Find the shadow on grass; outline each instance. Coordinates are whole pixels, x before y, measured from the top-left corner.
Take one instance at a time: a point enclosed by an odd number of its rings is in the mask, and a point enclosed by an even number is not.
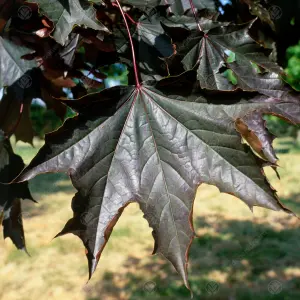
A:
[[[194,293],[194,299],[231,300],[284,300],[293,300],[300,299],[300,232],[298,219],[287,217],[275,218],[271,225],[261,220],[254,221],[231,219],[227,219],[223,214],[211,214],[204,217],[198,218],[194,222],[195,228],[201,230],[200,238],[194,239],[190,252],[189,277],[191,287]],[[190,293],[183,285],[179,277],[172,267],[165,260],[158,256],[140,259],[131,256],[119,271],[105,273],[103,280],[88,288],[86,295],[86,300],[107,299],[129,299],[134,300],[147,299],[190,299]],[[299,213],[300,209],[300,195],[295,195],[283,202],[292,205]],[[101,268],[101,259],[98,266]]]

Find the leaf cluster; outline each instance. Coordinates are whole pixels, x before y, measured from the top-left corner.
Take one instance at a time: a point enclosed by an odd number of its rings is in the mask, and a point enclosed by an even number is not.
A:
[[[58,235],[72,233],[80,237],[86,247],[90,276],[94,271],[112,230],[125,207],[132,202],[137,202],[153,230],[155,243],[153,252],[162,254],[172,263],[188,287],[187,269],[189,248],[195,235],[192,218],[193,204],[197,187],[202,183],[214,184],[223,192],[232,194],[244,201],[251,209],[256,206],[294,214],[282,205],[263,172],[263,166],[277,167],[277,158],[272,145],[274,137],[265,126],[264,115],[275,115],[294,124],[300,123],[300,95],[287,84],[287,76],[276,62],[274,44],[268,32],[276,30],[270,11],[261,1],[241,0],[241,4],[247,7],[251,20],[244,21],[242,15],[236,16],[237,23],[224,21],[218,12],[219,4],[212,0],[126,0],[122,1],[96,0],[31,0],[26,2],[20,0],[9,2],[0,12],[0,87],[4,87],[4,95],[0,105],[0,127],[3,131],[0,147],[0,182],[14,181],[11,186],[0,185],[9,191],[1,195],[0,207],[3,213],[4,236],[10,236],[19,249],[26,246],[20,221],[16,227],[15,216],[20,210],[19,198],[31,198],[26,182],[38,174],[49,172],[67,172],[77,192],[72,201],[73,216]],[[68,106],[78,115],[68,119],[58,130],[46,135],[45,144],[29,165],[22,172],[23,164],[13,153],[8,140],[13,133],[20,140],[31,142],[34,135],[30,119],[30,107],[34,98],[39,98],[63,120]],[[127,66],[129,85],[103,89],[106,75],[102,70],[120,62]],[[21,190],[16,194],[17,189],[9,190],[15,185]],[[68,99],[71,93],[76,100]],[[13,172],[7,176],[7,168]]]

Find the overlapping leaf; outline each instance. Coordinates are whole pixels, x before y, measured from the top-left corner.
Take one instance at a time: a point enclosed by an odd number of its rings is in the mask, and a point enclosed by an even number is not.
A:
[[[174,54],[175,50],[170,37],[165,34],[160,22],[164,19],[165,9],[163,8],[159,10],[153,11],[147,15],[142,15],[140,19],[137,21],[135,30],[132,36],[135,44],[136,54],[138,59],[140,75],[143,81],[154,79],[158,80],[168,75],[167,65],[165,59],[166,59]],[[126,62],[130,62],[132,59],[130,47],[128,43],[127,33],[122,31],[123,30],[119,28],[114,31],[115,36],[119,38],[115,40],[118,51],[123,60],[126,59]]]
[[[188,0],[169,0],[164,2],[170,4],[170,11],[175,14],[178,15],[183,15],[187,11],[191,9],[190,1]],[[205,9],[212,10],[210,11],[215,11],[216,9],[216,1],[212,0],[193,0],[194,7],[200,10]]]
[[[266,123],[263,117],[263,113],[267,112],[265,109],[264,111],[258,110],[254,110],[237,119],[236,124],[237,130],[243,135],[250,145],[256,144],[255,149],[263,158],[273,164],[276,164],[278,159],[273,148],[272,143],[275,137],[272,133],[270,133],[266,127]],[[268,113],[278,116],[280,116],[294,124],[299,124],[300,118],[300,95],[295,93],[286,94],[282,102],[278,99],[269,99],[267,100],[263,97],[259,96],[251,100],[255,103],[266,103],[268,100],[270,104],[275,104],[271,107],[269,107]],[[248,139],[250,136],[250,140]]]
[[[83,0],[55,0],[51,1],[47,0],[31,0],[27,2],[39,3],[38,4],[43,14],[45,14],[53,23],[54,21],[55,29],[53,36],[57,42],[63,45],[66,43],[68,36],[71,32],[73,27],[76,25],[84,25],[90,28],[97,30],[107,31],[109,30],[96,19],[96,13],[94,9],[91,4],[87,1]]]
[[[29,70],[37,66],[36,61],[28,61],[21,58],[24,55],[30,53],[30,49],[22,46],[18,46],[12,42],[7,39],[0,36],[0,88],[11,85],[21,77]]]
[[[133,6],[134,7],[138,8],[144,11],[148,11],[154,8],[159,5],[164,1],[160,0],[147,0],[143,1],[137,0],[122,0],[121,3]]]
[[[39,98],[44,102],[48,109],[53,109],[58,116],[62,119],[64,118],[66,111],[66,107],[54,98],[52,96],[60,97],[65,95],[62,90],[62,87],[56,86],[46,79],[45,78],[39,69],[35,69],[29,72],[28,72],[12,85],[4,90],[4,95],[0,102],[0,130],[2,130],[6,133],[15,135],[17,141],[21,140],[21,141],[32,144],[33,138],[36,134],[33,129],[30,115],[31,111],[31,106],[33,98]]]
[[[0,0],[0,32],[1,34],[6,25],[8,20],[10,19],[14,6],[15,3],[11,1]]]
[[[187,71],[197,67],[198,75],[198,79],[202,88],[213,90],[233,91],[238,88],[248,91],[258,91],[269,96],[280,97],[287,91],[280,77],[283,71],[277,64],[269,60],[267,56],[268,51],[256,42],[249,34],[249,30],[253,23],[234,25],[235,24],[223,23],[203,18],[197,23],[194,18],[183,16],[175,16],[164,22],[166,31],[176,40],[181,40],[178,44],[177,50],[182,59],[182,63]],[[225,75],[225,70],[231,70],[235,75],[237,79],[237,85],[232,84]],[[232,62],[229,57],[231,53],[235,56]],[[175,29],[179,27],[180,31]]]
[[[158,12],[150,16],[142,16],[137,23],[137,30],[133,37],[136,37],[139,42],[143,42],[147,44],[152,47],[155,47],[158,51],[160,57],[170,57],[174,51],[170,37],[167,36],[162,27],[160,23],[163,19]]]
[[[264,22],[268,24],[274,30],[275,30],[275,26],[273,21],[274,17],[267,8],[262,5],[262,3],[260,3],[260,0],[241,0],[241,2],[243,2],[249,6],[250,13],[258,17]],[[278,14],[282,13],[279,10]],[[278,9],[278,7],[274,8],[277,9]]]
[[[121,0],[122,3],[131,5],[144,11],[149,11],[154,8],[160,5],[164,5],[169,7],[171,12],[179,15],[184,14],[187,10],[191,9],[190,2],[189,0],[147,0],[143,1],[135,0]],[[215,10],[216,8],[215,1],[213,0],[193,0],[193,3],[196,9],[206,9]]]
[[[25,239],[22,220],[20,199],[29,199],[34,201],[30,193],[27,182],[8,185],[2,183],[7,183],[12,181],[24,167],[24,164],[20,156],[14,154],[9,141],[4,136],[3,132],[0,130],[0,212],[3,228],[4,238],[9,237],[18,249],[26,250]]]
[[[188,287],[187,274],[187,264],[188,250],[194,235],[192,220],[192,208],[197,187],[202,183],[214,184],[223,192],[232,194],[243,200],[251,208],[257,206],[289,212],[280,202],[262,172],[263,161],[253,154],[249,147],[241,143],[241,138],[236,129],[234,120],[242,119],[255,111],[260,114],[275,113],[285,118],[299,122],[299,100],[292,98],[285,101],[259,96],[259,102],[237,95],[209,98],[201,93],[191,93],[188,88],[193,80],[190,72],[178,78],[170,78],[159,83],[156,88],[149,86],[138,88],[132,86],[111,88],[97,94],[90,95],[77,101],[69,101],[65,103],[80,113],[77,117],[70,119],[56,132],[47,135],[45,145],[25,170],[18,176],[17,181],[28,180],[41,173],[50,172],[68,172],[75,187],[78,191],[72,201],[74,216],[66,225],[60,234],[72,233],[79,236],[87,249],[90,275],[94,272],[98,261],[113,228],[125,207],[131,202],[137,202],[153,230],[155,242],[154,252],[162,253],[174,265]],[[219,100],[233,103],[225,105],[218,103]],[[178,97],[181,93],[185,93],[184,97]]]

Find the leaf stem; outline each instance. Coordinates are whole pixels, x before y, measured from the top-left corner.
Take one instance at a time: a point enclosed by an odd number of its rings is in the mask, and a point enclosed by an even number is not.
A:
[[[166,0],[164,1],[167,6],[168,4],[169,5],[168,10],[169,10],[169,13],[173,13],[172,12],[171,4],[170,6],[168,2],[168,0]]]
[[[192,1],[193,0],[189,0],[191,8],[193,13],[199,29],[202,33],[203,31],[200,25],[198,17],[196,11],[196,9]]]
[[[121,6],[118,0],[115,0],[118,6],[123,18],[126,27],[127,33],[128,31],[129,40],[131,47],[133,63],[134,72],[135,76],[136,86],[138,88],[140,88],[141,85],[140,85],[138,73],[138,69],[136,60],[135,51],[132,38],[128,24],[125,14],[123,11]]]
[[[127,18],[132,22],[132,24],[138,25],[138,21],[137,23],[128,13],[124,13]],[[114,7],[117,7],[118,9],[118,5],[116,3],[112,3],[113,8]]]
[[[128,19],[132,22],[132,24],[138,25],[138,22],[137,22],[127,13],[125,14]]]

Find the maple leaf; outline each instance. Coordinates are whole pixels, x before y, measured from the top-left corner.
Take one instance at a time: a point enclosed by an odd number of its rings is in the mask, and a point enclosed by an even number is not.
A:
[[[0,103],[0,127],[4,132],[11,133],[13,130],[17,141],[21,140],[23,142],[32,144],[33,138],[35,134],[32,125],[30,117],[30,108],[32,100],[31,98],[22,99],[22,100],[14,98],[15,94],[9,90],[8,94],[5,93],[3,98]],[[20,117],[20,108],[23,104],[23,111]],[[15,128],[16,124],[18,126]]]
[[[170,8],[170,12],[174,13],[175,14],[184,14],[187,10],[191,9],[189,0],[147,0],[143,1],[137,0],[123,0],[119,2],[121,2],[125,4],[128,4],[134,7],[138,8],[143,11],[150,11],[160,5],[168,6]],[[215,10],[216,8],[215,1],[213,0],[193,0],[193,2],[194,6],[198,9],[206,9]]]
[[[84,25],[88,27],[93,29],[98,30],[109,32],[107,28],[96,19],[96,12],[90,3],[86,1],[72,0],[56,0],[52,1],[46,0],[29,0],[28,2],[34,3],[38,4],[40,8],[42,13],[46,15],[55,25],[55,30],[53,36],[55,40],[59,43],[63,45],[67,42],[68,36],[72,30],[75,25]]]
[[[143,15],[138,21],[136,25],[137,29],[132,38],[136,38],[139,42],[143,42],[151,46],[155,47],[158,51],[160,57],[167,57],[171,56],[174,52],[171,39],[166,34],[160,23],[163,19],[160,14],[157,10],[152,14],[147,16]]]
[[[37,155],[17,178],[16,182],[28,180],[41,173],[52,172],[68,172],[77,192],[72,201],[73,216],[57,236],[72,233],[80,237],[86,247],[90,276],[94,272],[99,259],[114,226],[126,206],[132,202],[137,202],[153,230],[153,235],[155,240],[154,253],[162,253],[174,266],[188,287],[187,273],[188,253],[194,234],[192,219],[192,207],[198,185],[204,183],[215,185],[223,192],[230,193],[241,199],[251,208],[257,206],[293,214],[280,203],[273,188],[269,184],[262,170],[265,162],[255,155],[248,146],[241,143],[241,137],[236,129],[234,120],[242,119],[250,113],[256,111],[262,114],[275,113],[287,119],[294,115],[293,121],[300,122],[299,101],[294,98],[286,101],[260,96],[259,101],[253,100],[246,93],[243,98],[238,94],[209,97],[199,90],[197,93],[190,88],[195,76],[193,72],[188,72],[179,77],[169,78],[158,83],[155,88],[147,85],[110,88],[96,94],[92,94],[78,100],[64,102],[79,114],[75,117],[67,120],[59,130],[46,136],[45,143]]]
[[[154,79],[159,80],[168,75],[167,64],[165,60],[166,59],[174,54],[175,50],[170,37],[165,34],[160,22],[164,20],[164,16],[166,13],[164,6],[163,8],[151,11],[148,15],[142,15],[136,23],[135,29],[132,36],[134,42],[139,65],[139,74],[143,81]],[[125,34],[120,27],[114,30],[116,47],[121,57],[123,62],[125,62],[129,65],[132,65],[131,51],[126,32]]]
[[[188,0],[168,0],[164,2],[170,4],[170,12],[174,13],[176,15],[182,15],[186,13],[187,11],[191,9],[190,1]],[[196,8],[200,10],[206,9],[211,11],[215,11],[216,9],[216,2],[213,0],[195,0],[193,1],[192,1],[195,7]]]
[[[3,31],[7,23],[7,22],[10,18],[13,11],[14,5],[15,3],[11,1],[0,0],[0,34]]]
[[[266,122],[263,118],[263,113],[267,113],[267,110],[262,111],[258,109],[247,113],[243,117],[236,119],[236,128],[255,150],[263,158],[273,164],[276,165],[278,159],[273,148],[272,143],[275,137],[266,127]],[[252,101],[255,103],[270,104],[268,113],[278,116],[280,116],[285,119],[294,124],[299,124],[300,118],[300,96],[296,93],[291,93],[286,95],[282,100],[274,98],[266,99],[262,96],[255,97]]]
[[[21,212],[21,204],[20,199],[29,199],[34,201],[30,193],[28,186],[28,182],[25,182],[17,184],[4,184],[12,181],[20,172],[25,166],[20,156],[14,154],[10,143],[4,136],[3,132],[0,130],[0,212],[3,228],[4,238],[10,237],[13,242],[18,249],[26,250],[25,240]]]
[[[24,55],[29,53],[31,49],[21,46],[17,47],[14,43],[7,39],[0,36],[0,88],[11,85],[19,79],[29,70],[37,66],[36,61],[30,61],[20,58]]]
[[[164,1],[160,0],[147,0],[143,1],[137,0],[122,0],[121,3],[124,4],[130,5],[139,9],[143,11],[149,11],[151,10],[162,3]]]
[[[3,97],[0,102],[0,129],[9,135],[14,134],[17,142],[20,140],[24,142],[32,144],[34,135],[36,135],[33,129],[30,115],[31,111],[31,103],[34,98],[39,98],[45,103],[48,109],[52,109],[62,120],[66,112],[66,107],[57,100],[53,98],[53,96],[60,97],[65,95],[60,86],[60,88],[54,85],[44,77],[40,69],[35,68],[32,71],[25,73],[21,79],[5,89],[4,92]],[[21,112],[21,107],[23,108]]]
[[[275,32],[275,25],[273,19],[272,21],[273,17],[270,12],[271,11],[272,13],[272,10],[265,8],[260,1],[261,0],[241,0],[242,4],[243,2],[249,6],[250,13],[258,17],[264,22],[267,23]]]
[[[258,91],[269,96],[277,97],[281,97],[285,94],[286,89],[280,77],[283,73],[283,70],[266,56],[270,51],[264,48],[255,41],[249,34],[249,30],[254,22],[236,25],[228,23],[224,23],[208,19],[201,18],[198,24],[194,18],[186,16],[175,16],[163,22],[165,29],[174,40],[182,40],[178,43],[177,52],[182,58],[182,63],[186,71],[197,68],[198,74],[198,79],[201,87],[210,90],[217,90],[232,91],[238,88],[247,91]],[[224,74],[225,70],[231,70],[236,77],[237,81],[236,85],[232,84]],[[233,54],[234,58],[230,60],[230,54]],[[175,30],[179,27],[180,30]]]
[[[70,40],[63,48],[59,53],[59,55],[62,59],[64,62],[64,64],[70,68],[71,68],[74,62],[75,56],[76,51],[79,43],[80,43],[80,35],[78,34],[72,33],[74,34],[70,34]]]

